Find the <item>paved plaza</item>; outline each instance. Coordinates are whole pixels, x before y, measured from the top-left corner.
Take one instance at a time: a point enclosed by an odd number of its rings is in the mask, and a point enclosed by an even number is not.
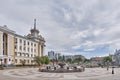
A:
[[[21,69],[12,69],[4,70],[0,70],[0,80],[120,80],[120,70],[119,68],[115,68],[115,74],[110,74],[112,73],[112,69],[109,69],[107,72],[106,68],[86,68],[85,72],[68,73],[50,73],[42,72],[38,72],[38,68],[23,68]]]

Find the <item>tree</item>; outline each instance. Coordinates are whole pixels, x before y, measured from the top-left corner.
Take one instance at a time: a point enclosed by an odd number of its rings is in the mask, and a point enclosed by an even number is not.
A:
[[[50,59],[46,56],[45,57],[45,64],[49,64],[50,63]]]
[[[41,63],[41,57],[37,56],[36,57],[35,55],[34,60],[40,67]]]
[[[58,61],[63,62],[64,61],[62,56],[61,55],[58,59]]]
[[[103,58],[103,61],[106,66],[107,64],[107,71],[109,69],[109,65],[112,61],[112,58],[109,56],[107,56]]]
[[[49,64],[50,62],[49,58],[46,56],[41,56],[43,57],[37,56],[34,58],[34,60],[40,67],[41,63],[42,65],[45,64]]]
[[[104,62],[109,62],[107,61],[112,62],[112,58],[110,56],[106,56],[105,58],[104,56],[104,60],[103,58]]]
[[[71,63],[73,61],[71,60],[73,59],[69,58],[65,61]]]
[[[80,56],[79,58],[75,58],[72,62],[73,63],[78,63],[83,61],[83,60]]]

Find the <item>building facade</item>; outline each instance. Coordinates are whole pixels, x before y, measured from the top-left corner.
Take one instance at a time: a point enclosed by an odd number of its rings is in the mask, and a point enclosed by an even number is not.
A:
[[[60,53],[56,53],[53,51],[49,51],[48,54],[49,59],[52,60],[58,60],[61,55]]]
[[[114,63],[114,65],[119,66],[120,66],[120,50],[116,50],[116,52],[115,52],[113,57],[112,58],[112,59]]]
[[[11,30],[6,27],[8,26],[0,26],[0,64],[3,65],[12,65],[10,64],[18,65],[22,65],[24,63],[26,65],[34,65],[34,57],[37,56],[44,56],[45,50],[45,42],[44,38],[40,35],[39,34],[39,30],[36,29],[36,20],[34,20],[34,28],[30,30],[32,32],[26,36],[22,36],[18,34],[16,34],[16,32]]]

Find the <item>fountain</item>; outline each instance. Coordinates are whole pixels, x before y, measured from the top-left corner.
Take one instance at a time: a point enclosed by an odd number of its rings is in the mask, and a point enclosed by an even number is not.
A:
[[[58,66],[48,66],[44,69],[40,69],[39,71],[41,72],[45,72],[58,73],[64,73],[77,72],[83,72],[85,70],[84,67],[79,68],[76,66],[71,66],[73,67],[69,66],[65,66],[67,65],[63,62],[60,62],[56,65]]]

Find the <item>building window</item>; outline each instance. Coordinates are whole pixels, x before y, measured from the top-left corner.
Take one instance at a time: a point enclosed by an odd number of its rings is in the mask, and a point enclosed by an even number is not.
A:
[[[28,56],[29,58],[29,53]]]
[[[26,47],[24,47],[24,52],[26,49]]]
[[[21,52],[20,54],[19,52],[20,56],[22,56]]]
[[[22,46],[20,46],[20,50],[22,50]]]
[[[15,56],[17,56],[17,52],[15,52]]]
[[[26,45],[26,41],[24,39],[24,45]]]
[[[33,46],[33,43],[31,43],[31,46]]]
[[[15,63],[17,63],[17,59],[15,59]]]
[[[29,59],[28,62],[29,64]]]
[[[31,52],[33,52],[33,49],[31,47]]]
[[[28,51],[29,53],[29,49],[28,47]]]
[[[20,43],[22,43],[22,39],[20,39]]]
[[[22,63],[22,59],[20,59],[20,63]]]
[[[34,47],[36,47],[36,44],[34,44]]]
[[[33,54],[31,54],[31,57],[33,57]]]
[[[28,44],[29,46],[29,41]]]
[[[23,54],[22,52],[22,56],[25,56],[24,52]]]
[[[17,43],[17,38],[15,38],[15,43]]]
[[[24,59],[25,64],[26,62],[26,60]]]
[[[36,49],[34,49],[34,53],[36,53]]]
[[[15,49],[17,49],[17,45],[15,45]]]

